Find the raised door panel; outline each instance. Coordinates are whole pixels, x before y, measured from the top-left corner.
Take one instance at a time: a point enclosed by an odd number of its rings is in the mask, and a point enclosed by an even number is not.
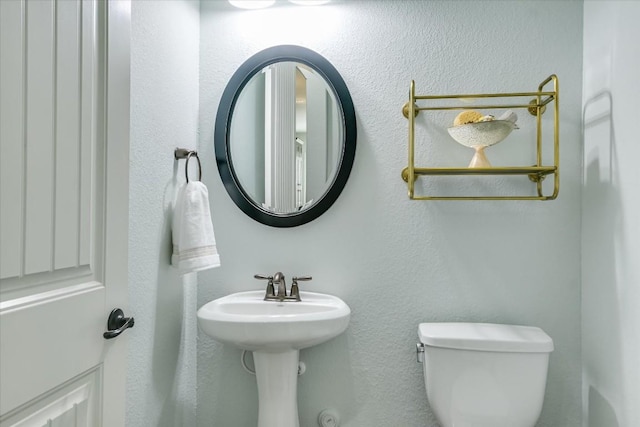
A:
[[[0,423],[0,427],[79,427],[83,426],[92,427],[99,425],[99,409],[101,378],[102,373],[99,369],[86,373],[63,384],[42,396],[36,401],[18,411],[9,417],[4,418]]]
[[[96,33],[98,17],[92,1],[0,1],[0,51],[2,55],[0,82],[2,92],[0,114],[2,146],[0,190],[1,213],[0,218],[0,288],[3,300],[70,285],[60,279],[82,276],[85,281],[89,272],[95,276],[100,270],[99,236],[102,206],[102,179],[99,166],[104,160],[101,144],[98,96],[100,92],[96,64],[98,60],[97,44],[101,42]]]

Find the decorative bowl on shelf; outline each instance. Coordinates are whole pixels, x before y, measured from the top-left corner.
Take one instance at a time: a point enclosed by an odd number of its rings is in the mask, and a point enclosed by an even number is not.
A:
[[[448,132],[454,140],[462,145],[475,149],[475,153],[468,167],[473,168],[487,168],[491,166],[484,153],[485,148],[496,144],[502,141],[511,133],[513,129],[518,129],[518,126],[513,122],[509,120],[492,120],[455,126],[448,128]]]

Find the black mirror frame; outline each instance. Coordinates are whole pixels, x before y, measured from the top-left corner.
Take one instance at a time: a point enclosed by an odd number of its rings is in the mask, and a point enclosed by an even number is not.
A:
[[[232,76],[224,91],[219,105],[215,123],[214,144],[217,167],[226,190],[236,205],[246,214],[258,222],[275,227],[293,227],[307,223],[317,218],[330,208],[337,199],[345,186],[351,171],[355,156],[357,133],[356,117],[352,98],[342,77],[329,61],[314,51],[300,46],[290,45],[279,45],[256,53],[241,65]],[[279,214],[267,211],[256,204],[240,185],[230,160],[229,134],[233,110],[240,94],[251,78],[265,67],[271,64],[285,61],[291,61],[305,64],[320,74],[333,91],[339,106],[344,129],[342,150],[338,165],[338,171],[330,187],[319,200],[306,210],[287,214]]]

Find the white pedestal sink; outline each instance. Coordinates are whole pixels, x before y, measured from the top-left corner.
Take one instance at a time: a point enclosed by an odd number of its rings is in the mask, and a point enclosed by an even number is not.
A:
[[[299,350],[322,343],[346,331],[350,318],[350,308],[339,298],[330,295],[308,292],[300,292],[301,301],[263,301],[265,291],[250,291],[237,293],[209,302],[199,309],[197,314],[200,327],[205,333],[220,342],[253,352],[258,390],[259,409],[258,427],[299,427],[297,404],[297,377]]]

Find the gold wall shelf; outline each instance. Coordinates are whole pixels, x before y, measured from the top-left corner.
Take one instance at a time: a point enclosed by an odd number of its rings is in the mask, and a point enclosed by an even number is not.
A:
[[[411,81],[409,101],[403,106],[403,115],[409,120],[409,142],[408,167],[404,168],[401,175],[403,180],[407,182],[408,195],[411,200],[552,200],[557,197],[559,190],[559,127],[558,80],[556,75],[552,75],[539,84],[537,92],[446,95],[426,96],[415,94],[415,82]],[[525,109],[536,118],[536,163],[532,166],[494,167],[475,168],[463,167],[417,167],[415,163],[415,117],[422,111],[451,110],[472,110],[486,109]],[[467,176],[482,175],[518,175],[527,176],[536,186],[536,195],[490,196],[439,196],[415,195],[415,180],[421,176],[451,176],[453,175]],[[546,111],[546,106],[553,102],[554,115],[553,126],[553,165],[543,165],[542,114]],[[466,103],[452,106],[431,106],[419,105],[435,100],[476,100],[488,98],[504,98],[506,103],[491,105],[482,105]],[[549,175],[553,175],[554,186],[552,194],[544,195],[542,181]],[[528,103],[507,103],[507,99],[533,97]],[[544,90],[550,83],[553,90]]]

